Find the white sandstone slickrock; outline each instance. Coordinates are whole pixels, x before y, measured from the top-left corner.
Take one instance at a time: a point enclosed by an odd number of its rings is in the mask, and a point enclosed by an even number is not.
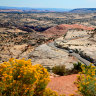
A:
[[[65,52],[60,50],[56,49],[53,48],[48,46],[49,45],[44,44],[42,45],[41,45],[38,47],[34,49],[35,50],[31,52],[28,56],[31,60],[32,58],[32,63],[35,64],[41,64],[45,67],[50,67],[50,68],[56,65],[65,65],[67,69],[69,69],[73,68],[73,63],[74,63],[77,61],[71,57],[68,56],[68,53]]]

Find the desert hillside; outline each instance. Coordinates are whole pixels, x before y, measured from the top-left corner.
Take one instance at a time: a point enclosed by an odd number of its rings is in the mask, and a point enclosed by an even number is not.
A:
[[[25,13],[19,12],[15,12],[16,10],[12,10],[10,11],[15,11],[13,12],[0,12],[0,63],[8,61],[10,57],[11,58],[20,59],[25,58],[25,60],[31,59],[30,62],[32,62],[31,67],[37,65],[35,64],[40,64],[44,67],[46,68],[41,73],[45,70],[49,70],[50,76],[51,81],[49,82],[47,87],[52,89],[56,91],[60,94],[63,93],[67,96],[72,93],[76,95],[77,96],[81,96],[76,94],[75,90],[77,90],[77,88],[75,84],[73,82],[78,79],[77,78],[76,76],[81,69],[80,68],[81,64],[89,65],[91,62],[94,66],[96,63],[96,17],[96,13],[92,12],[87,13],[63,12],[39,12],[35,13],[29,12],[30,13],[23,12]],[[57,73],[53,72],[53,70],[56,66],[62,68],[59,70],[62,73],[58,72]],[[76,70],[74,66],[78,66],[76,68],[79,70]],[[35,11],[39,11],[37,10],[32,10]],[[25,66],[27,65],[24,62]],[[63,75],[67,75],[68,76],[63,76]],[[5,10],[5,11],[9,11],[9,10]],[[37,73],[40,75],[38,71]],[[55,70],[58,71],[57,69]],[[75,95],[70,95],[73,96]],[[78,68],[79,65],[79,69]]]

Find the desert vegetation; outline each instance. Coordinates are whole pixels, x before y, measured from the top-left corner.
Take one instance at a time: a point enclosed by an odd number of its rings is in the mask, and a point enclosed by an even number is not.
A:
[[[78,76],[77,87],[78,85],[78,91],[84,96],[95,96],[96,94],[96,68],[94,65],[93,67],[91,63],[90,66],[86,66],[82,65],[81,68],[82,68],[82,72],[80,72],[80,76]]]
[[[47,69],[46,69],[41,65],[40,64],[36,65],[32,65],[30,60],[26,60],[22,59],[21,60],[13,59],[13,58],[11,59],[7,62],[1,63],[0,66],[0,95],[3,96],[58,96],[58,95],[55,91],[51,91],[53,90],[47,88],[46,90],[46,87],[50,79],[49,77],[49,73],[47,71]],[[64,96],[63,94],[62,96]]]
[[[48,12],[50,13],[2,13],[1,11],[0,16],[0,50],[0,57],[0,62],[9,60],[5,58],[9,58],[13,57],[16,58],[20,58],[20,56],[22,52],[22,56],[25,51],[26,53],[32,51],[29,49],[32,49],[37,46],[42,44],[56,39],[56,38],[62,36],[60,35],[65,35],[68,30],[65,28],[66,26],[63,28],[64,27],[59,24],[81,24],[89,26],[94,26],[95,22],[95,13],[69,13],[60,13],[56,12],[52,13]],[[20,53],[18,54],[14,57],[13,52],[10,51],[10,49],[16,45],[24,45],[22,44],[26,44],[27,47]],[[59,25],[61,26],[56,26]],[[72,27],[68,28],[69,29]],[[59,32],[60,34],[57,33]],[[54,27],[55,26],[57,27]]]
[[[51,88],[46,88],[47,85],[50,80],[49,74],[47,70],[41,65],[40,64],[32,65],[31,60],[19,59],[21,60],[11,58],[9,61],[1,63],[0,66],[0,95],[3,96],[39,96],[66,96],[64,95],[60,95],[56,92],[50,89]],[[96,94],[96,75],[96,67],[91,64],[89,66],[85,66],[85,65],[78,62],[77,64],[74,64],[74,70],[79,72],[77,81],[75,83],[78,88],[78,94],[84,96],[95,96]],[[65,66],[58,66],[53,68],[53,72],[57,72],[61,74],[58,75],[64,75],[65,71]],[[75,94],[70,94],[70,96],[75,96]]]
[[[65,65],[59,65],[55,66],[52,68],[52,72],[58,75],[62,76],[66,75],[77,74],[82,71],[81,66],[82,64],[80,62],[72,64],[75,66],[71,69],[67,69],[66,70]]]
[[[0,96],[60,96],[58,95],[63,96],[65,95],[61,95],[53,90],[47,88],[47,84],[49,83],[50,79],[51,71],[54,76],[65,76],[79,74],[80,71],[80,75],[78,78],[76,85],[78,88],[78,92],[84,96],[95,96],[96,92],[95,88],[96,84],[95,83],[96,81],[95,66],[89,65],[91,66],[85,66],[80,63],[78,59],[73,56],[71,56],[68,52],[60,50],[49,45],[48,44],[53,41],[56,40],[55,47],[60,47],[58,48],[69,50],[71,49],[85,59],[93,63],[94,61],[96,49],[96,45],[95,41],[96,37],[96,31],[95,27],[96,23],[96,13],[73,13],[67,12],[61,13],[57,12],[42,13],[10,13],[2,13],[1,11],[0,16],[0,63],[1,61],[0,68]],[[16,59],[10,59],[9,61],[9,58],[13,58],[13,57]],[[76,96],[73,94],[69,95],[72,96]],[[57,40],[58,41],[61,40],[58,44]],[[62,38],[64,39],[58,39],[60,38],[58,37]],[[26,60],[28,59],[33,59],[31,60]],[[25,58],[26,59],[21,59],[21,58]],[[86,94],[88,93],[89,95]]]

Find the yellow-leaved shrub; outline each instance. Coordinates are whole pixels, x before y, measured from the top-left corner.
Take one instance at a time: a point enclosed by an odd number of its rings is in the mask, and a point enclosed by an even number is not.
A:
[[[43,96],[66,96],[64,94],[60,95],[55,91],[51,90],[50,88],[46,88],[43,94]]]
[[[58,96],[58,93],[54,91],[53,92],[50,88],[46,88],[43,94],[43,96]]]
[[[80,76],[78,76],[78,83],[77,81],[78,91],[84,96],[96,96],[96,68],[94,65],[93,67],[91,63],[90,66],[88,66],[82,65],[81,68],[82,68],[82,72],[80,72]]]
[[[1,63],[0,66],[0,96],[43,96],[43,95],[45,91],[45,89],[49,81],[49,75],[47,71],[47,69],[46,69],[41,65],[40,64],[34,65],[31,64],[31,60],[25,60],[23,59],[19,60],[15,59],[11,59],[7,62]]]

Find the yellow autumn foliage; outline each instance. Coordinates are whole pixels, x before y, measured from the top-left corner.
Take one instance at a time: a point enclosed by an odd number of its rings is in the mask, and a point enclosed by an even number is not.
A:
[[[78,82],[77,83],[78,87],[78,91],[84,96],[96,96],[96,67],[91,64],[89,65],[91,66],[87,66],[83,65],[80,67],[82,68],[82,72],[80,72],[80,76],[78,76]]]
[[[15,59],[11,59],[7,62],[3,62],[5,63],[0,64],[0,96],[43,96],[43,94],[48,83],[50,79],[49,78],[49,74],[45,68],[41,65],[40,64],[34,65],[31,64],[31,60],[25,60],[23,59],[19,60]]]

